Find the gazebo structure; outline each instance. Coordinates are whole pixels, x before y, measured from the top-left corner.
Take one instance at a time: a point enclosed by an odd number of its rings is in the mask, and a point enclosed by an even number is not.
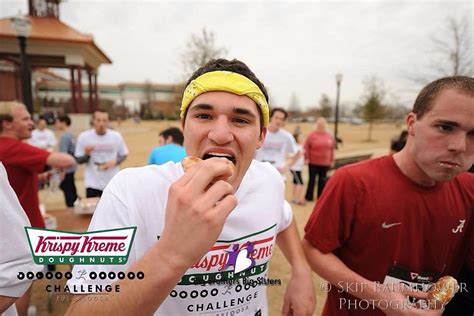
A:
[[[70,70],[71,111],[77,113],[89,113],[98,108],[98,93],[97,76],[99,65],[112,63],[108,56],[96,45],[91,35],[82,33],[65,24],[59,20],[59,7],[61,0],[29,0],[29,13],[27,17],[31,26],[31,31],[27,38],[26,51],[26,57],[31,71],[42,68],[61,68]],[[17,39],[18,35],[12,26],[11,18],[2,18],[0,22],[0,100],[6,101],[11,100],[23,100],[20,69],[22,63],[20,47]],[[83,71],[88,79],[88,102],[84,102],[83,95]]]

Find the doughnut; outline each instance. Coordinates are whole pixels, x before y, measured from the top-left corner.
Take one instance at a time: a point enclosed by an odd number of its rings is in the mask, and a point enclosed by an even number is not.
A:
[[[191,156],[187,156],[182,160],[182,164],[184,171],[185,172],[186,172],[194,165],[203,160],[197,157]]]
[[[182,164],[184,172],[186,172],[194,165],[203,160],[199,158],[192,156],[187,156],[182,160]],[[212,181],[212,183],[214,183],[220,180],[226,180],[230,178],[231,177],[223,176],[219,176]],[[230,163],[229,165],[231,168],[231,172],[233,176],[235,172],[235,167],[233,163]]]
[[[428,304],[431,309],[440,309],[444,307],[454,296],[459,289],[458,283],[456,279],[450,276],[444,276],[437,281],[428,292]]]

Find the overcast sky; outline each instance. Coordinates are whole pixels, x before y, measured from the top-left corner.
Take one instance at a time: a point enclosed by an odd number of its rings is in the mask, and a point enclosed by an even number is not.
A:
[[[470,33],[473,38],[474,1],[297,1],[179,1],[152,1],[68,0],[60,6],[61,20],[81,32],[93,34],[95,42],[113,61],[112,65],[102,66],[99,71],[99,83],[142,82],[148,79],[157,83],[173,83],[181,78],[182,69],[178,61],[192,33],[199,33],[204,27],[215,34],[217,46],[225,47],[228,52],[227,57],[240,59],[246,62],[267,87],[275,105],[288,105],[294,92],[302,107],[317,105],[322,94],[326,93],[334,101],[336,94],[335,74],[339,72],[343,74],[341,89],[341,102],[347,104],[358,102],[363,91],[362,81],[370,75],[375,75],[383,80],[391,98],[410,107],[420,86],[409,81],[408,77],[426,70],[433,57],[431,37],[443,32],[448,17],[460,18],[466,15],[471,21]],[[0,0],[0,17],[15,15],[18,11],[27,12],[27,0]]]

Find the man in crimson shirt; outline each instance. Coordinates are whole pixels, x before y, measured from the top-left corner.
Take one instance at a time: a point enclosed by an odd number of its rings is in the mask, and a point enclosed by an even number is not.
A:
[[[39,209],[38,186],[38,173],[41,173],[47,165],[54,168],[66,168],[74,165],[75,161],[73,157],[67,154],[50,152],[30,145],[22,141],[31,137],[31,133],[34,127],[30,114],[22,103],[15,102],[0,102],[0,161],[5,166],[10,184],[18,197],[19,201],[27,216],[30,222],[32,227],[46,227]],[[29,289],[16,303],[17,310],[20,315],[26,315],[29,303],[30,295],[31,291]]]
[[[75,162],[74,158],[70,155],[62,153],[50,152],[30,145],[22,141],[31,137],[31,133],[34,128],[34,125],[30,115],[23,104],[16,102],[0,102],[0,160],[4,165],[7,171],[8,178],[19,200],[31,223],[32,227],[45,227],[44,221],[39,210],[38,185],[38,174],[42,172],[47,165],[53,168],[67,168],[73,166]]]
[[[425,310],[407,301],[407,296],[423,299],[430,285],[443,275],[457,276],[466,256],[466,246],[469,240],[474,206],[474,175],[465,171],[471,167],[474,161],[474,79],[463,75],[438,79],[422,89],[406,119],[408,136],[405,148],[392,156],[386,156],[341,168],[330,179],[305,228],[304,248],[313,270],[329,282],[325,287],[329,291],[323,315],[441,315],[442,310]]]

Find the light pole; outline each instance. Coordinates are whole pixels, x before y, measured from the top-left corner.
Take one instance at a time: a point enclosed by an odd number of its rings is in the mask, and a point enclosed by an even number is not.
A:
[[[335,108],[335,132],[336,150],[338,147],[339,142],[338,133],[339,111],[339,103],[340,89],[340,85],[342,81],[343,75],[339,73],[337,74],[336,74],[337,92]]]
[[[21,74],[22,88],[23,102],[26,106],[29,112],[33,113],[32,91],[31,84],[31,75],[29,67],[28,62],[26,51],[26,40],[29,35],[31,28],[31,24],[28,18],[20,14],[19,14],[11,19],[11,24],[17,35],[18,40],[20,49],[21,64],[20,68]]]

